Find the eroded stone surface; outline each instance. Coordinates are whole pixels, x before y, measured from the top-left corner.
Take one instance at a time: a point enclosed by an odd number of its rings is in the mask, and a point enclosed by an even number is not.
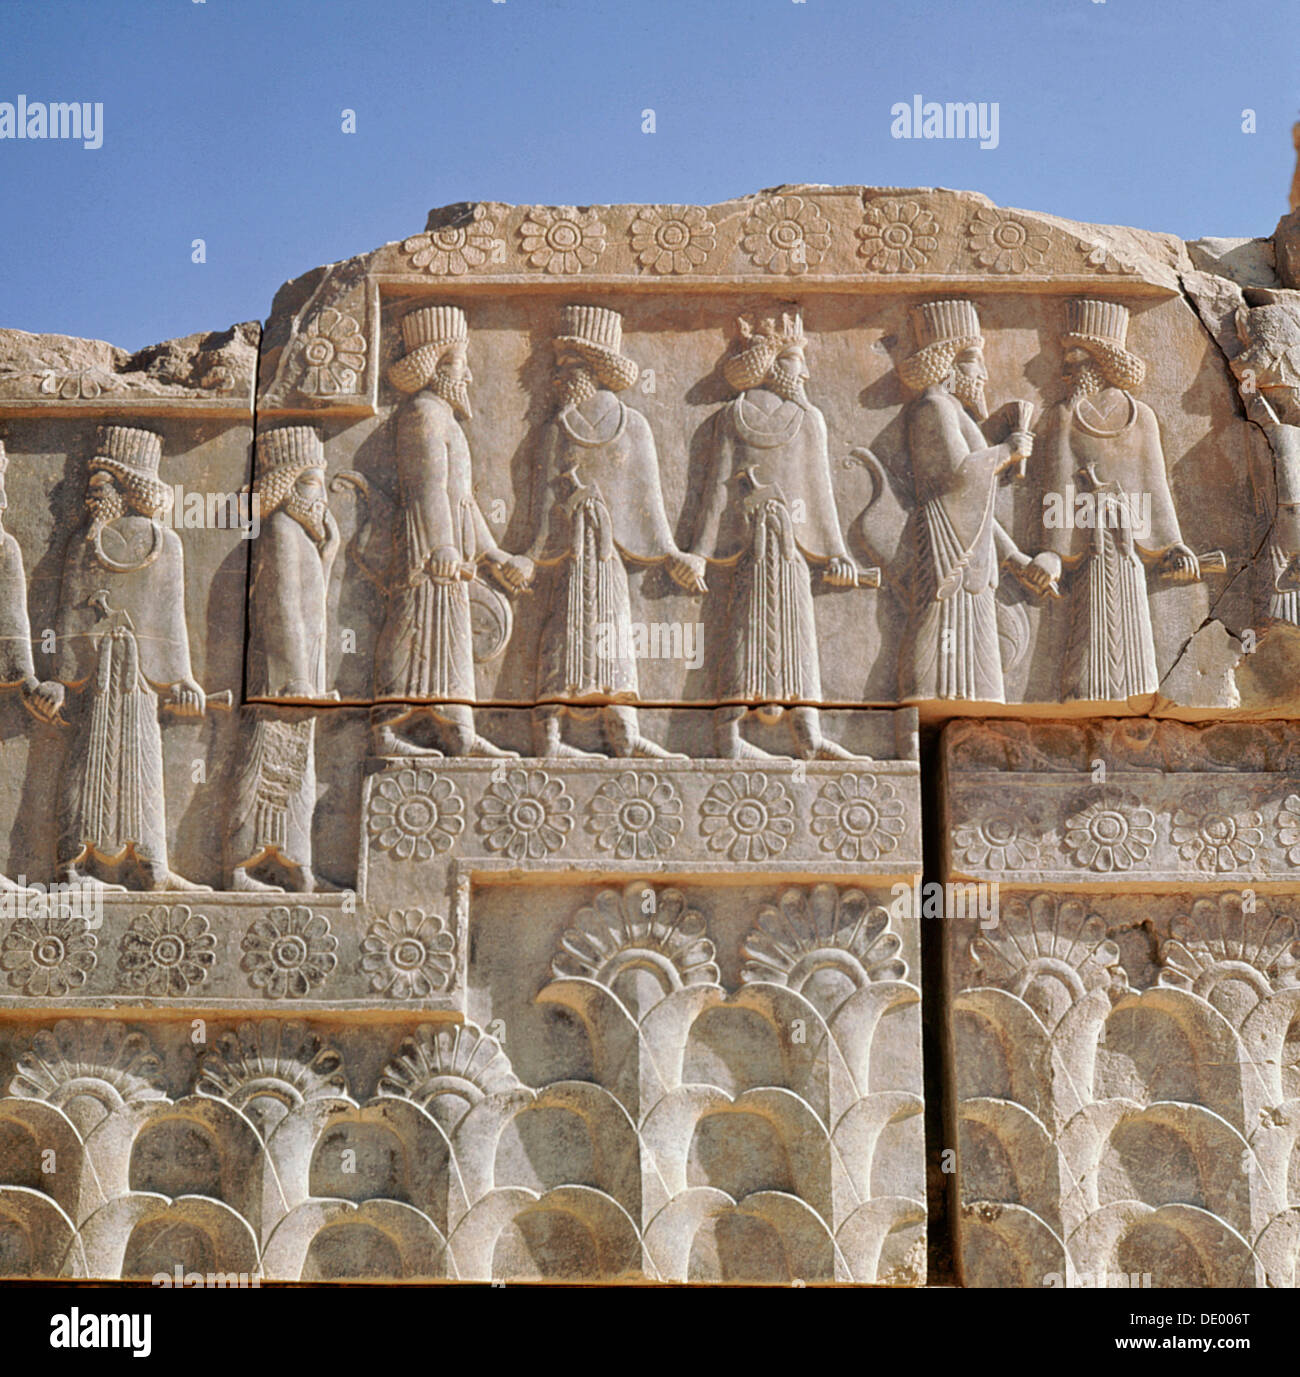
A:
[[[1290,1167],[1297,1119],[1291,1030],[1297,1005],[1298,916],[1293,896],[1300,780],[1300,738],[1292,726],[1109,723],[961,724],[945,729],[945,879],[977,882],[984,909],[948,923],[948,992],[952,1047],[952,1128],[958,1148],[958,1242],[963,1281],[974,1286],[1116,1285],[1218,1287],[1295,1285],[1294,1215],[1297,1206]]]
[[[792,186],[713,206],[447,207],[418,232],[282,287],[268,321],[127,353],[99,342],[0,332],[7,494],[0,564],[0,1000],[0,1273],[107,1277],[195,1269],[308,1279],[521,1278],[925,1282],[927,1225],[920,1037],[922,872],[918,717],[1021,712],[1040,720],[951,726],[926,805],[943,809],[942,876],[1000,896],[996,925],[947,926],[964,1281],[991,1286],[1139,1271],[1174,1285],[1291,1284],[1288,1077],[1294,917],[1286,893],[1300,829],[1300,755],[1288,724],[1155,721],[1293,714],[1300,658],[1294,213],[1271,239],[1196,242],[997,207],[972,192]]]

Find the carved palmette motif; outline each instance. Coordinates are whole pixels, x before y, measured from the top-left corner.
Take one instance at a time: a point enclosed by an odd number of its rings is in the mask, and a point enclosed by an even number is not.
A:
[[[402,1221],[396,1252],[352,1255],[361,1275],[393,1279],[519,1277],[818,1280],[918,1283],[925,1276],[919,1063],[901,1077],[881,1051],[916,1042],[918,990],[909,982],[889,913],[858,890],[790,885],[755,913],[741,986],[722,986],[706,916],[678,890],[636,882],[596,893],[560,938],[540,1003],[575,1013],[590,1040],[595,1080],[524,1085],[499,1037],[471,1023],[416,1026],[380,1071],[371,1099],[354,1098],[358,1077],[331,1039],[296,1022],[244,1021],[203,1054],[194,1093],[172,1100],[147,1036],[114,1024],[65,1022],[35,1035],[0,1106],[0,1122],[57,1140],[64,1167],[32,1192],[22,1145],[0,1155],[0,1206],[28,1246],[31,1266],[70,1277],[171,1271],[171,1251],[154,1236],[159,1223],[175,1224],[176,1239],[197,1230],[220,1269],[267,1277],[328,1279],[339,1238],[360,1240],[382,1220]],[[512,1145],[537,1113],[570,1123],[543,1181]],[[510,1242],[523,1219],[570,1222],[561,1236],[521,1256]],[[755,1035],[782,1051],[757,1081],[744,1065]],[[363,1147],[377,1133],[403,1146],[398,1176]],[[743,1244],[755,1229],[770,1240],[760,1255]],[[740,1133],[741,1157],[711,1148]]]
[[[854,705],[918,702],[929,716],[1003,703],[1125,705],[1124,711],[1294,710],[1288,631],[1300,625],[1296,297],[1238,255],[1225,277],[1209,240],[1191,258],[1172,241],[1008,211],[953,193],[790,187],[722,207],[453,207],[370,255],[301,278],[280,297],[259,359],[251,330],[136,356],[42,336],[4,342],[0,382],[22,454],[0,546],[0,679],[41,721],[2,736],[10,840],[0,914],[0,1066],[0,1262],[16,1274],[148,1278],[192,1247],[228,1271],[287,1279],[546,1278],[921,1283],[927,1259],[916,914],[895,897],[920,871],[914,717],[878,731]],[[1066,728],[989,731],[996,768],[1061,774],[1026,801],[995,786],[930,785],[958,814],[943,855],[994,908],[950,944],[956,1113],[962,1279],[970,1284],[1079,1284],[1117,1271],[1212,1287],[1296,1282],[1297,918],[1283,891],[1300,851],[1297,779],[1222,799],[1242,753],[1300,777],[1287,729],[1187,741],[1141,719],[1099,723],[1064,765]],[[218,468],[261,527],[217,540],[180,519]],[[113,422],[50,463],[74,417]],[[1257,558],[1257,585],[1191,586]],[[1224,357],[1238,378],[1250,430],[1221,388]],[[72,895],[15,888],[38,865]],[[1242,453],[1229,501],[1214,463]],[[1054,392],[1035,337],[1070,379]]]

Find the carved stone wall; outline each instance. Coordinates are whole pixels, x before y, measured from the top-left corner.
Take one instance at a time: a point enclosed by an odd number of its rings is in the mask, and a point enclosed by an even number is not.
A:
[[[997,882],[998,912],[954,920],[947,932],[953,1131],[958,1148],[958,1241],[963,1281],[973,1286],[1117,1285],[1134,1275],[1155,1286],[1244,1287],[1295,1285],[1296,1018],[1300,993],[1295,864],[1300,858],[1300,739],[1294,727],[1105,721],[1091,724],[952,724],[944,733],[944,874],[951,883]]]
[[[974,193],[795,186],[713,206],[447,207],[418,232],[283,286],[266,321],[142,350],[0,330],[4,499],[0,545],[0,1274],[94,1278],[219,1269],[287,1280],[551,1278],[923,1284],[951,1229],[965,1285],[1043,1285],[1139,1271],[1170,1285],[1292,1284],[1288,1121],[1293,864],[1300,859],[1300,771],[1292,761],[1300,645],[1300,317],[1294,212],[1269,240],[1195,242],[997,207]]]

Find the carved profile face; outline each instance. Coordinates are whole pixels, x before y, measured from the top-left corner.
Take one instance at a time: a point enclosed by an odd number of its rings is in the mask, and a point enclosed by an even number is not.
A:
[[[124,488],[113,475],[102,469],[94,469],[88,478],[86,499],[91,521],[91,536],[110,523],[124,516],[127,511],[127,502]]]
[[[297,477],[285,501],[285,510],[299,522],[316,543],[321,543],[326,538],[325,515],[327,508],[327,499],[323,469],[316,467],[304,468]]]
[[[305,468],[298,476],[294,484],[294,495],[303,502],[325,501],[325,488],[324,471],[320,468]]]
[[[570,345],[557,343],[554,381],[562,406],[575,405],[594,396],[599,386],[598,381],[589,361],[580,351]]]
[[[952,393],[977,419],[982,420],[987,416],[985,386],[988,376],[982,346],[970,346],[958,353],[953,363],[950,386]]]
[[[433,392],[451,405],[456,413],[465,419],[473,416],[469,395],[469,385],[472,381],[472,374],[468,365],[467,348],[463,342],[457,342],[448,346],[442,355],[430,386]]]
[[[792,400],[801,398],[810,374],[804,345],[791,343],[782,347],[770,367],[766,381],[768,387],[782,397]]]

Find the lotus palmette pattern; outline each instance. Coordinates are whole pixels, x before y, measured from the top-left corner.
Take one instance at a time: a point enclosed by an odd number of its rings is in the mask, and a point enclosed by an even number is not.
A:
[[[669,990],[700,984],[716,984],[720,976],[703,914],[687,906],[684,895],[675,888],[656,890],[642,883],[632,883],[623,890],[601,890],[590,904],[577,911],[571,927],[564,932],[551,966],[556,979],[577,978],[592,980],[610,989],[623,971],[636,967],[651,967]]]
[[[347,1096],[348,1088],[341,1054],[301,1022],[265,1019],[245,1022],[219,1039],[216,1046],[203,1054],[196,1089],[198,1094],[221,1099],[244,1111],[253,1101],[277,1102],[281,1113],[315,1099]],[[260,1127],[263,1116],[248,1110]]]
[[[1286,912],[1278,912],[1258,898],[1248,912],[1240,894],[1228,893],[1214,899],[1200,898],[1192,904],[1189,912],[1173,918],[1170,938],[1161,944],[1159,984],[1185,989],[1208,998],[1222,981],[1237,982],[1250,986],[1259,999],[1278,989],[1300,986],[1300,947],[1294,918]]]
[[[403,1041],[396,1055],[386,1066],[378,1082],[378,1095],[410,1100],[432,1112],[447,1096],[471,1105],[488,1096],[517,1089],[521,1085],[499,1040],[470,1022],[453,1026],[422,1025]]]
[[[1065,1006],[1098,989],[1124,989],[1127,985],[1118,946],[1108,935],[1105,923],[1079,900],[1039,892],[1026,900],[1015,896],[1001,901],[998,926],[971,940],[969,953],[983,984],[997,985],[1024,999],[1052,1027],[1058,1022]]]
[[[62,1105],[89,1095],[108,1106],[160,1098],[163,1093],[162,1062],[141,1033],[129,1032],[122,1023],[91,1020],[61,1020],[51,1029],[42,1029],[33,1036],[29,1049],[18,1058],[16,1071],[7,1090],[10,1095]]]
[[[901,957],[902,941],[892,929],[889,909],[874,903],[864,892],[824,883],[809,887],[788,887],[775,902],[760,907],[757,922],[742,946],[742,983],[761,981],[782,984],[797,990],[820,969],[831,967],[849,974],[858,987],[878,981],[907,979],[907,964]]]

